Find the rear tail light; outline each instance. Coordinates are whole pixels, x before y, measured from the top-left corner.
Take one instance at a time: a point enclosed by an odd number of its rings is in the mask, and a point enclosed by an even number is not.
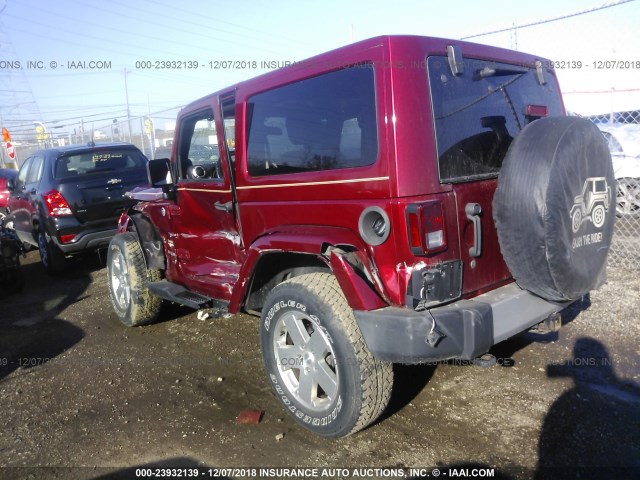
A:
[[[408,239],[411,252],[415,255],[429,255],[446,250],[447,246],[447,242],[444,211],[441,201],[435,201],[416,204],[407,205],[406,211],[408,235]]]
[[[541,117],[548,117],[548,107],[543,105],[536,105],[530,104],[526,106],[525,114],[528,116],[540,118]]]
[[[74,234],[69,234],[65,235],[61,235],[60,238],[61,243],[65,244],[68,243],[72,242],[75,239],[76,235]]]
[[[43,199],[47,209],[49,215],[54,216],[68,216],[73,214],[66,200],[61,193],[56,190],[51,190],[43,195]]]

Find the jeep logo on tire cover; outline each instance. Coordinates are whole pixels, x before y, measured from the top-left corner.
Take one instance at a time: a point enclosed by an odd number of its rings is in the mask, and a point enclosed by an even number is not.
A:
[[[611,197],[611,189],[608,185],[605,177],[590,177],[585,180],[581,194],[575,197],[573,205],[570,212],[571,223],[573,232],[577,233],[584,222],[589,221],[597,228],[601,228],[604,224],[609,208]]]

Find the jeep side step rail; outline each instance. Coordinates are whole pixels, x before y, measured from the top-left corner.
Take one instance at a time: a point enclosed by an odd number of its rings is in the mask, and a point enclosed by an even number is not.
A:
[[[205,306],[226,309],[229,303],[208,297],[191,291],[178,284],[170,282],[166,280],[162,280],[157,282],[152,282],[148,284],[149,290],[155,295],[162,298],[197,310]]]

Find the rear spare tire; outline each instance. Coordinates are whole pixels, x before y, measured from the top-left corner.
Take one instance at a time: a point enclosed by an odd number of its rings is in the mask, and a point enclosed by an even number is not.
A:
[[[603,136],[597,127],[589,121],[575,117],[556,117],[536,120],[524,128],[511,144],[504,161],[494,199],[494,215],[502,254],[511,272],[519,286],[550,301],[566,301],[576,299],[602,284],[605,279],[606,261],[613,233],[616,204],[614,194],[616,185],[609,151]]]

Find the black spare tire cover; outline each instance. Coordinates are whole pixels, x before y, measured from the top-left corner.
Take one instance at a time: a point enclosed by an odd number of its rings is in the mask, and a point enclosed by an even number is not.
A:
[[[616,204],[615,196],[616,187],[610,155],[603,136],[597,127],[589,121],[575,117],[555,117],[536,120],[524,128],[516,137],[509,148],[500,173],[493,209],[502,254],[514,278],[520,287],[548,300],[555,301],[574,300],[604,283],[607,256],[612,239]]]

